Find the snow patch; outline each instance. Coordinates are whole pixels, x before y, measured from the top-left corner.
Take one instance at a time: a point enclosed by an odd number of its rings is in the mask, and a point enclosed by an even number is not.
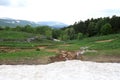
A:
[[[85,60],[85,62],[77,60],[73,60],[69,61],[57,62],[46,65],[1,65],[0,68],[0,80],[120,80],[120,64],[118,63],[103,63],[87,62]]]
[[[18,21],[17,19],[16,23],[20,23],[19,19]]]

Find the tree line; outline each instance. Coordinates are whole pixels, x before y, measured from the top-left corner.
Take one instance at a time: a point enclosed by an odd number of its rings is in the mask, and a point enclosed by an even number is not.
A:
[[[0,27],[0,30],[11,31],[24,32],[30,33],[43,35],[47,37],[48,38],[52,38],[52,28],[48,26],[42,26],[32,27],[31,25],[19,26],[19,25],[15,27],[10,27],[8,26],[4,27]]]
[[[0,30],[5,30],[20,31],[29,33],[40,34],[45,36],[50,39],[54,38],[62,40],[72,40],[77,39],[79,40],[86,37],[98,36],[112,34],[120,33],[120,17],[115,15],[111,17],[112,18],[108,17],[94,19],[93,18],[85,20],[86,21],[81,21],[81,20],[77,22],[76,22],[72,25],[70,25],[67,27],[62,28],[58,29],[54,29],[48,26],[43,26],[33,27],[29,25],[24,26],[23,28],[23,26],[19,26],[19,25],[14,28],[12,28],[8,26],[4,27],[5,28],[1,27],[0,26]]]
[[[81,21],[81,20],[77,22],[74,23],[74,24],[64,28],[62,28],[66,34],[66,38],[71,40],[76,39],[81,39],[85,37],[99,36],[104,35],[113,34],[120,33],[120,17],[115,15],[113,16],[110,18],[111,17],[106,17],[102,18],[101,16],[101,18],[93,19],[93,18],[85,20],[86,21]]]

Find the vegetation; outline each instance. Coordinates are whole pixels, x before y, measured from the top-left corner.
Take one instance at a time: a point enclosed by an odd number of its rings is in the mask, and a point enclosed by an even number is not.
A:
[[[119,24],[120,20],[120,17],[118,16],[114,16],[116,15],[112,16],[111,18],[109,17],[100,18],[94,19],[92,18],[85,21],[82,21],[76,22],[72,25],[68,26],[67,28],[63,28],[64,32],[65,31],[69,29],[69,31],[72,27],[74,30],[74,35],[79,35],[79,33],[82,33],[83,35],[88,37],[97,36],[105,35],[112,34],[120,33],[120,22]],[[73,37],[72,40],[76,39],[76,37]],[[71,36],[71,34],[68,34],[68,36]]]
[[[25,39],[30,37],[37,36],[35,34],[23,32],[13,31],[9,31],[4,30],[0,31],[0,39]]]
[[[56,55],[56,51],[55,53],[54,50],[59,50],[57,51],[62,50],[73,51],[81,49],[79,48],[82,47],[88,47],[88,50],[94,50],[97,52],[88,52],[84,54],[85,59],[89,57],[92,57],[92,60],[93,59],[98,57],[99,56],[109,56],[113,57],[115,56],[119,57],[120,55],[120,51],[119,53],[120,47],[120,34],[113,34],[105,36],[97,37],[84,38],[80,40],[71,40],[63,42],[56,42],[49,40],[37,41],[39,42],[35,41],[34,43],[34,41],[29,43],[27,42],[4,42],[4,41],[0,43],[1,44],[3,44],[1,48],[0,55],[0,61],[1,65],[3,63],[9,64],[7,63],[11,64],[11,62],[17,62],[13,64],[18,64],[22,62],[25,62],[27,65],[28,61],[30,64],[35,64],[34,62],[38,63],[41,62],[42,59],[44,63],[44,58],[42,57],[49,56],[47,57]],[[47,58],[47,62],[49,59],[50,58]],[[4,45],[5,49],[3,48],[2,48]],[[7,47],[9,49],[6,49]],[[53,50],[53,52],[50,51]],[[91,58],[90,59],[87,60],[91,60]],[[100,58],[96,59],[98,60]],[[39,62],[37,62],[38,60]],[[40,61],[39,60],[40,58]]]
[[[59,29],[54,29],[48,26],[43,26],[33,27],[29,25],[23,26],[17,26],[14,28],[8,26],[4,27],[0,27],[0,30],[3,31],[3,30],[10,31],[22,32],[25,33],[25,32],[27,33],[38,34],[42,35],[47,38],[50,39],[54,38],[64,40],[74,40],[83,38],[87,37],[98,36],[112,34],[120,33],[120,18],[119,16],[115,16],[115,15],[111,17],[112,18],[108,17],[94,19],[92,18],[85,21],[81,21],[81,19],[79,22],[75,22],[74,24],[67,27],[66,27]],[[22,37],[21,35],[20,37]]]
[[[114,58],[119,58],[120,54],[120,26],[120,17],[116,16],[114,16],[110,18],[109,17],[94,19],[89,19],[85,21],[81,21],[77,22],[74,24],[64,28],[58,29],[53,29],[48,26],[43,26],[33,27],[29,25],[23,26],[17,26],[14,28],[12,28],[8,26],[4,27],[0,27],[0,63],[8,62],[12,60],[12,62],[17,61],[15,62],[22,61],[26,61],[26,60],[30,62],[33,61],[39,61],[44,55],[44,57],[47,56],[47,57],[55,55],[60,50],[75,51],[80,49],[80,47],[88,47],[88,50],[94,50],[97,52],[86,52],[84,55],[84,57],[90,57],[88,60],[95,58],[96,56],[96,59],[100,56],[104,57],[109,56],[116,57]],[[59,39],[61,41],[54,41],[54,37],[55,39]]]
[[[33,58],[31,59],[41,58],[43,56],[47,56],[56,55],[54,53],[42,51],[21,51],[19,52],[15,52],[7,54],[3,53],[0,53],[0,60],[5,59],[13,59],[15,60],[18,59],[16,60],[21,59],[29,59]]]

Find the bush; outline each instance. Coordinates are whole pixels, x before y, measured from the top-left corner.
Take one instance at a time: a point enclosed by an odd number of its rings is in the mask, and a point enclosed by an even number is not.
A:
[[[40,51],[40,48],[37,48],[36,51]]]
[[[84,38],[83,33],[78,33],[77,38],[79,40]]]
[[[106,35],[111,33],[112,32],[112,28],[111,24],[107,23],[106,24],[102,26],[101,31],[100,31],[102,35]]]

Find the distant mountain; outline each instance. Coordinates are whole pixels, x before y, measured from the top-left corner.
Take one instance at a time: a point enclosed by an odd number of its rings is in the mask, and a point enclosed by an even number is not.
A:
[[[17,25],[21,26],[30,25],[34,27],[39,26],[49,26],[53,28],[60,28],[68,26],[68,25],[60,22],[52,21],[46,21],[36,22],[24,20],[20,20],[8,18],[0,18],[0,26],[4,26],[3,27],[7,26],[12,27],[16,27]]]
[[[54,28],[60,28],[68,26],[68,25],[61,22],[53,21],[42,21],[37,23],[40,25],[45,25],[50,26]]]
[[[0,19],[0,26],[5,26],[3,27],[7,26],[12,27],[16,27],[17,25],[22,26],[29,25],[33,26],[37,26],[39,25],[34,22],[25,20],[19,20],[8,18],[2,18],[4,19]]]

